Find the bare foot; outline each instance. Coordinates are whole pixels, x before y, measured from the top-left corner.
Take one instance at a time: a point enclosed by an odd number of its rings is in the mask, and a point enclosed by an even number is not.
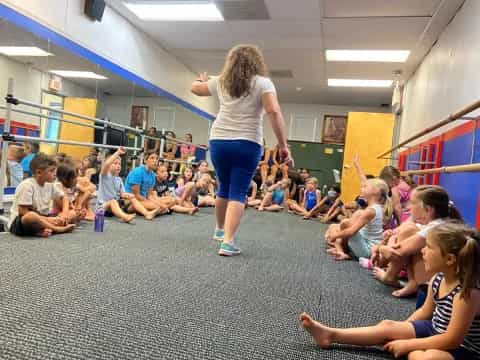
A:
[[[260,208],[259,206],[257,210],[260,211],[264,211],[264,207],[260,206]]]
[[[189,215],[194,215],[197,211],[198,213],[199,208],[197,207],[193,207],[195,208],[191,208],[188,212]]]
[[[155,218],[159,213],[160,215],[161,210],[164,210],[162,209],[157,209],[153,210],[146,214],[145,217],[146,220],[151,220]]]
[[[299,318],[302,326],[306,331],[308,331],[318,345],[322,348],[327,348],[331,345],[333,341],[332,336],[333,335],[329,328],[324,326],[318,322],[313,320],[308,314],[302,313]]]
[[[337,255],[337,249],[334,247],[327,249],[326,252],[332,255]]]
[[[339,261],[350,260],[351,260],[351,256],[343,252],[338,252],[338,250],[335,256],[335,260]]]
[[[130,223],[134,218],[135,220],[136,215],[137,214],[127,214],[123,219],[123,221],[126,223]]]
[[[42,237],[46,238],[52,235],[52,230],[47,228],[44,228],[43,230],[36,234],[36,236]]]
[[[64,233],[73,231],[73,229],[77,226],[73,224],[67,224],[69,225],[56,227],[51,231],[54,233]]]
[[[374,277],[376,279],[387,285],[395,287],[400,287],[398,280],[388,278],[386,271],[378,267],[374,267],[372,271],[372,274]]]
[[[405,287],[402,288],[391,293],[395,297],[399,297],[399,298],[411,296],[416,294],[418,289],[418,284],[414,281],[408,281]]]

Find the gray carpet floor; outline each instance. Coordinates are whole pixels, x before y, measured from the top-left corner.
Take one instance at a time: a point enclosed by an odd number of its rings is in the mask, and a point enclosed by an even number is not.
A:
[[[391,359],[389,355],[376,348],[364,349],[339,345],[329,350],[318,349],[300,327],[297,319],[300,312],[307,311],[320,321],[337,326],[352,326],[372,324],[385,318],[403,319],[413,310],[413,300],[398,300],[389,295],[391,290],[374,281],[368,273],[353,262],[337,263],[325,254],[322,235],[325,228],[319,223],[284,214],[260,214],[251,209],[247,211],[238,238],[244,254],[234,258],[223,258],[215,254],[219,244],[210,239],[214,223],[213,209],[206,209],[193,217],[177,215],[161,217],[150,223],[139,218],[134,226],[107,219],[104,233],[94,233],[92,224],[83,225],[72,234],[56,236],[48,239],[20,239],[4,234],[0,235],[0,359]]]

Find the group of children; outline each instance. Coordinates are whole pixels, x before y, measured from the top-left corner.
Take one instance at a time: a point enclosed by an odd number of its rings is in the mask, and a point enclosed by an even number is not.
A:
[[[10,212],[8,227],[11,233],[20,236],[36,236],[47,237],[54,233],[71,232],[80,221],[93,221],[95,217],[94,209],[102,207],[106,216],[114,216],[128,224],[139,214],[149,221],[159,215],[174,212],[193,215],[201,206],[214,206],[215,181],[211,177],[206,161],[201,161],[196,172],[187,165],[177,179],[170,177],[168,163],[160,162],[155,152],[147,152],[144,157],[144,164],[131,170],[125,180],[120,177],[121,167],[121,158],[126,152],[121,146],[115,153],[108,155],[101,166],[101,155],[93,152],[81,161],[72,159],[64,154],[58,154],[54,157],[39,152],[29,161],[30,178],[27,173],[21,175],[26,178],[20,181],[16,188],[14,200]]]
[[[364,174],[356,156],[354,163],[361,181],[360,193],[354,202],[343,204],[340,199],[340,188],[333,185],[323,197],[318,187],[318,183],[305,168],[297,172],[278,166],[275,173],[265,176],[265,164],[260,163],[257,176],[252,183],[246,204],[262,211],[287,211],[309,219],[316,218],[323,222],[340,221],[329,226],[325,234],[326,251],[337,260],[358,259],[360,266],[370,270],[375,279],[395,288],[393,296],[402,297],[424,292],[423,304],[406,321],[400,322],[386,320],[372,327],[348,329],[331,328],[313,320],[308,314],[301,314],[300,319],[302,325],[322,348],[335,343],[362,345],[382,345],[396,357],[407,355],[409,359],[478,359],[480,354],[480,237],[476,231],[461,224],[461,217],[444,189],[434,185],[415,186],[409,179],[402,178],[399,171],[391,166],[385,167],[377,177]],[[45,236],[72,231],[78,222],[95,218],[92,206],[102,206],[108,216],[114,216],[129,224],[139,214],[150,220],[159,215],[174,212],[193,215],[201,206],[214,206],[216,184],[205,161],[200,162],[197,169],[186,166],[175,180],[167,163],[160,162],[155,152],[147,152],[144,157],[144,164],[132,170],[124,181],[120,176],[123,148],[119,148],[116,152],[107,157],[100,169],[91,166],[93,155],[81,162],[64,157],[54,158],[39,152],[30,158],[29,169],[32,175],[18,184],[10,214],[9,229],[14,234],[21,236]],[[96,174],[98,178],[98,188],[93,178]]]
[[[361,180],[360,193],[354,204],[344,204],[346,217],[338,223],[330,225],[325,233],[326,251],[338,260],[358,259],[361,266],[372,271],[373,277],[385,284],[397,288],[392,294],[398,298],[418,294],[417,309],[405,322],[385,320],[371,327],[343,329],[328,327],[314,320],[306,312],[300,315],[300,323],[312,336],[318,345],[325,348],[334,343],[363,346],[382,345],[396,357],[408,355],[408,359],[479,359],[480,353],[480,237],[477,231],[462,224],[462,218],[443,188],[433,185],[416,186],[407,178],[402,178],[398,169],[387,165],[377,177],[363,174],[357,156],[353,161]]]

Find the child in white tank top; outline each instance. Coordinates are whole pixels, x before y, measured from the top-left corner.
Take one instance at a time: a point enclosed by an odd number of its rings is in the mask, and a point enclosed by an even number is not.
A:
[[[385,209],[391,207],[390,200],[388,196],[388,186],[383,180],[377,179],[370,179],[362,184],[361,195],[367,201],[368,205],[367,209],[357,211],[352,218],[330,226],[325,235],[326,242],[331,248],[326,251],[331,254],[338,260],[346,260],[351,259],[349,252],[357,258],[364,257],[370,257],[372,247],[377,244],[382,240],[383,226],[383,220]]]

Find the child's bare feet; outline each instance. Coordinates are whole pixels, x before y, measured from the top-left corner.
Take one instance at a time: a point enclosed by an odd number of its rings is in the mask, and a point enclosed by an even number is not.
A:
[[[336,254],[337,256],[337,250],[335,247],[331,248],[330,248],[325,251],[330,254],[335,256]]]
[[[52,232],[55,233],[64,233],[73,231],[73,229],[77,226],[74,224],[69,224],[65,226],[57,226],[52,229]]]
[[[124,216],[123,221],[126,223],[130,223],[134,218],[135,220],[136,215],[137,214],[128,214]]]
[[[322,348],[328,348],[332,344],[333,340],[333,335],[329,328],[325,327],[320,323],[313,320],[307,313],[302,313],[300,316],[300,321],[303,328],[308,331],[318,345]]]
[[[351,260],[351,256],[343,252],[339,252],[337,251],[335,256],[335,260],[339,261],[350,260]]]
[[[145,215],[145,219],[147,220],[151,220],[155,218],[159,213],[160,215],[160,213],[162,209],[158,208],[158,209],[153,210],[149,212]]]
[[[389,278],[386,271],[378,267],[374,267],[372,271],[372,276],[373,274],[374,278],[382,282],[387,285],[395,287],[400,287],[398,280]]]
[[[259,206],[257,210],[260,211],[264,211],[264,207],[263,206]]]
[[[199,208],[197,207],[193,207],[195,208],[191,208],[188,212],[189,215],[194,215],[197,211],[198,213]]]
[[[48,228],[44,228],[44,229],[36,234],[36,236],[42,237],[46,238],[52,235],[52,230]]]
[[[94,221],[95,219],[95,214],[92,209],[87,209],[86,212],[84,219],[85,220],[90,221]]]
[[[395,297],[407,297],[413,295],[417,293],[418,287],[417,283],[414,281],[408,281],[406,285],[403,288],[393,291],[392,294]]]

